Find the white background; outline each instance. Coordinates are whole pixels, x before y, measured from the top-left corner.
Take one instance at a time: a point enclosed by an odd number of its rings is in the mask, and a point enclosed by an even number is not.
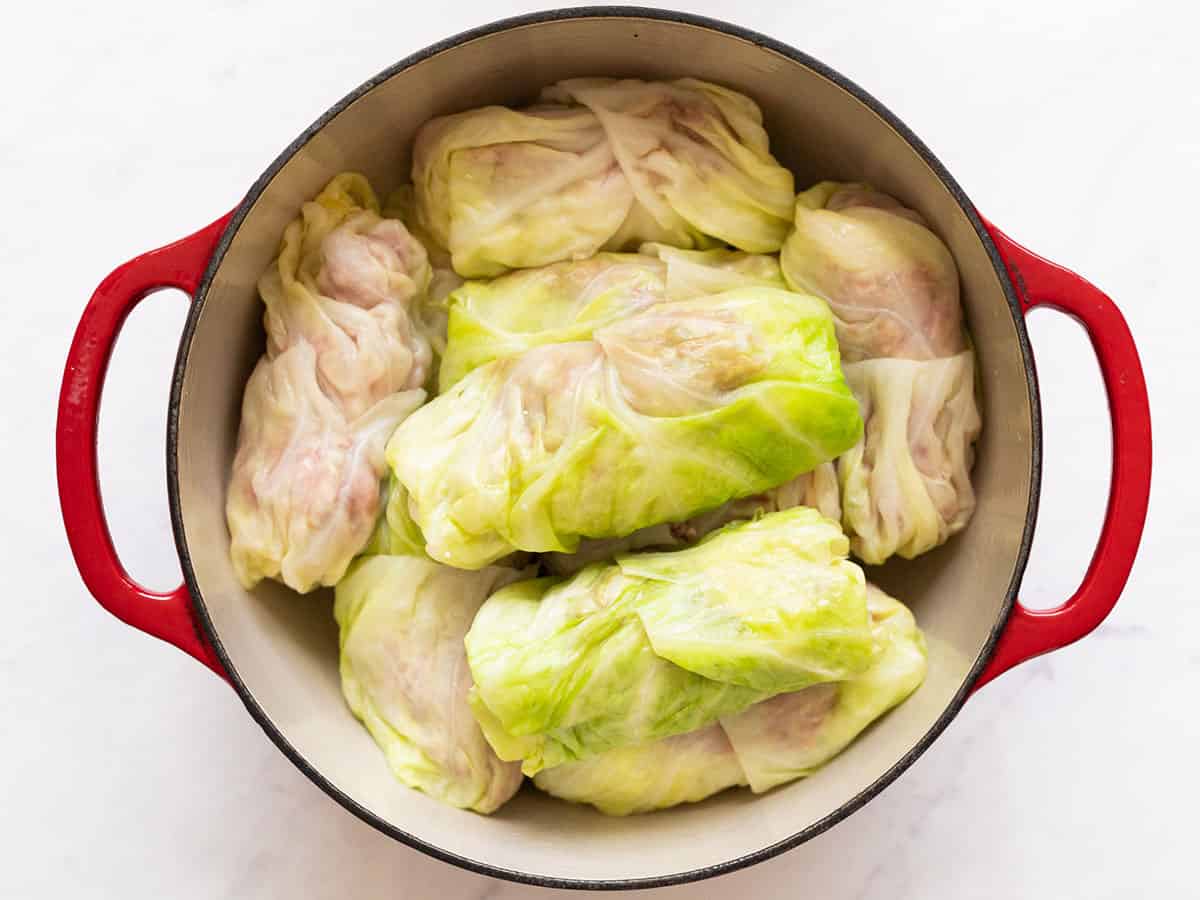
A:
[[[196,229],[230,207],[291,138],[352,87],[411,51],[465,28],[536,7],[519,2],[228,1],[193,4],[129,3],[25,3],[6,11],[0,134],[0,375],[4,402],[1,570],[7,575],[0,654],[0,890],[9,897],[519,898],[543,893],[458,871],[384,838],[325,798],[268,742],[228,688],[180,652],[123,626],[93,603],[74,571],[60,521],[53,475],[53,431],[58,382],[72,330],[91,290],[116,263]],[[688,9],[737,21],[791,43],[847,74],[887,104],[932,147],[983,212],[1020,241],[1090,277],[1119,301],[1141,346],[1156,422],[1156,480],[1142,553],[1121,605],[1102,628],[1082,643],[1013,671],[980,693],[924,757],[881,797],[824,836],[774,861],[719,880],[662,892],[676,898],[1096,898],[1192,894],[1196,887],[1200,664],[1195,587],[1187,573],[1197,545],[1195,446],[1200,103],[1195,26],[1161,3],[998,0],[880,4],[691,1]],[[1052,313],[1035,313],[1030,322],[1044,393],[1046,457],[1042,517],[1023,595],[1028,604],[1050,606],[1071,593],[1086,566],[1103,512],[1108,449],[1106,409],[1087,341],[1073,323]],[[152,587],[171,588],[179,579],[165,503],[163,438],[169,376],[186,303],[167,292],[137,310],[118,346],[103,410],[101,460],[113,532],[128,567]]]

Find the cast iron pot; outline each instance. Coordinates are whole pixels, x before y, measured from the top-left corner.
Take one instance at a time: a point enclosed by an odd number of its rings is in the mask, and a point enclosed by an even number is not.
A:
[[[274,161],[234,211],[185,239],[138,257],[105,278],[83,313],[67,362],[60,402],[57,443],[60,502],[73,551],[84,582],[102,605],[126,622],[187,651],[228,681],[266,733],[307,776],[346,808],[387,835],[441,859],[493,876],[544,885],[597,888],[647,887],[701,879],[764,860],[811,838],[857,810],[896,778],[940,734],[973,691],[1011,666],[1084,636],[1106,618],[1124,585],[1144,526],[1151,469],[1151,436],[1146,390],[1135,345],[1120,313],[1107,296],[1079,277],[1023,249],[982,218],[938,160],[896,117],[851,81],[789,46],[736,26],[680,13],[627,8],[560,10],[506,20],[449,39],[405,59],[354,91],[318,120]],[[615,819],[526,790],[492,818],[455,810],[399,785],[339,694],[336,633],[326,595],[302,598],[271,582],[247,593],[231,571],[223,507],[245,380],[265,345],[255,282],[276,252],[283,228],[334,173],[362,170],[382,192],[404,180],[413,132],[430,117],[485,104],[528,101],[540,86],[563,78],[598,74],[666,78],[693,75],[741,89],[761,104],[777,156],[794,171],[801,187],[820,178],[867,180],[920,211],[953,251],[961,273],[966,315],[978,355],[984,423],[974,474],[979,506],[968,529],[934,553],[884,567],[872,576],[912,606],[929,640],[929,676],[920,690],[815,776],[755,798],[743,790],[654,815]],[[1107,390],[1113,430],[1111,492],[1099,544],[1078,592],[1055,610],[1029,612],[1016,599],[1034,527],[1039,487],[1041,436],[1035,371],[1023,318],[1032,305],[1049,305],[1079,319],[1092,339]],[[166,445],[171,518],[186,584],[166,595],[145,590],[122,569],[108,533],[99,494],[95,450],[97,410],[110,352],[125,316],[149,292],[176,287],[193,297],[173,376]]]

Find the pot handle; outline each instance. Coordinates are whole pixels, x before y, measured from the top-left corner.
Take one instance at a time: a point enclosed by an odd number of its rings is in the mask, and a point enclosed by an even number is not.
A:
[[[998,675],[1028,659],[1072,643],[1096,628],[1109,615],[1126,583],[1135,558],[1147,514],[1152,464],[1151,422],[1146,386],[1137,350],[1125,320],[1111,299],[1083,278],[1022,247],[989,222],[983,220],[1005,264],[1025,313],[1036,306],[1049,306],[1076,318],[1087,332],[1097,356],[1108,399],[1112,430],[1112,470],[1107,508],[1097,547],[1079,588],[1065,603],[1051,610],[1029,610],[1016,602],[989,662],[971,690],[976,690]]]
[[[129,313],[141,300],[161,288],[177,288],[192,296],[232,212],[190,236],[137,257],[114,270],[97,288],[81,316],[67,359],[59,402],[56,442],[58,486],[63,519],[74,558],[85,585],[102,606],[125,623],[175,645],[195,657],[223,678],[228,678],[212,647],[197,629],[186,584],[166,593],[151,591],[138,584],[124,569],[115,551],[104,514],[97,469],[97,420],[102,390],[113,345]]]

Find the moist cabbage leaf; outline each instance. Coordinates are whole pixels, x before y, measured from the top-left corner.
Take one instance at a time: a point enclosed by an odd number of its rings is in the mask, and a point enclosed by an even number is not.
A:
[[[658,258],[664,266],[664,285],[667,299],[684,299],[727,291],[738,287],[759,286],[787,289],[787,283],[783,276],[778,256],[721,248],[702,250],[686,250],[659,243],[645,243],[639,249],[639,255]]]
[[[862,430],[857,404],[842,378],[828,306],[815,298],[769,288],[744,288],[711,296],[661,303],[595,330],[591,340],[544,345],[476,369],[400,425],[387,446],[388,462],[409,496],[409,511],[427,540],[427,552],[438,561],[466,568],[483,566],[515,550],[572,552],[582,537],[618,537],[657,523],[681,520],[733,498],[757,494],[816,467],[852,446]]]
[[[515,356],[535,346],[590,339],[595,329],[665,299],[665,266],[655,257],[624,253],[601,253],[586,260],[557,263],[533,269],[518,270],[488,281],[469,281],[449,296],[448,343],[439,370],[439,392],[444,393],[471,371],[494,360]]]
[[[809,508],[798,508],[719,530],[694,547],[672,553],[628,555],[609,566],[592,565],[570,579],[541,578],[514,584],[494,594],[482,607],[465,641],[475,683],[471,704],[487,738],[502,759],[522,759],[526,774],[614,749],[693,730],[775,694],[857,675],[872,665],[876,649],[871,633],[862,571],[844,558],[849,545],[836,525]]]

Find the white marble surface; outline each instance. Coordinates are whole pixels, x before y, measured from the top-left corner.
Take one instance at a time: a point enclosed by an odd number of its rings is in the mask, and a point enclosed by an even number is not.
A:
[[[458,871],[392,842],[340,810],[286,761],[250,720],[231,691],[181,653],[119,624],[88,597],[70,561],[55,498],[52,435],[57,388],[68,341],[88,293],[115,263],[188,232],[229,208],[281,147],[348,89],[410,51],[469,26],[535,7],[514,1],[407,3],[226,0],[201,4],[115,2],[26,4],[7,13],[0,129],[2,318],[0,364],[5,410],[2,569],[8,576],[0,654],[0,894],[16,898],[519,898],[540,892]],[[1190,894],[1194,892],[1200,651],[1187,561],[1197,543],[1195,339],[1200,327],[1195,277],[1200,131],[1195,23],[1138,2],[910,2],[875,11],[848,2],[738,3],[692,0],[690,10],[736,20],[790,42],[850,75],[902,116],[950,167],[980,209],[1021,241],[1088,275],[1120,301],[1143,351],[1156,421],[1156,481],[1143,551],[1121,605],[1087,641],[1010,673],[975,697],[936,745],[886,793],[829,833],[774,861],[716,881],[662,892],[678,898],[1095,898]],[[1047,463],[1040,528],[1023,595],[1044,607],[1068,595],[1082,574],[1103,513],[1108,428],[1095,365],[1080,331],[1062,317],[1038,312],[1031,323],[1044,391]],[[137,311],[118,349],[104,408],[101,456],[114,533],[128,568],[154,587],[178,582],[165,504],[163,442],[167,383],[185,303],[164,294]]]

